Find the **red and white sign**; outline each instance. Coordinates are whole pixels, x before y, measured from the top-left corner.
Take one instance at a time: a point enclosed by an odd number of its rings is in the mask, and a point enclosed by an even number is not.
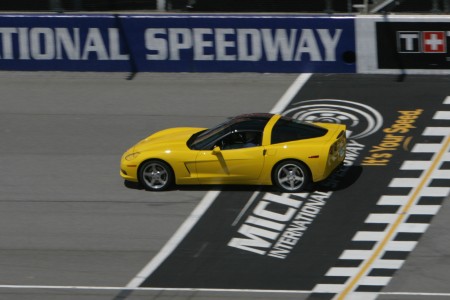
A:
[[[446,36],[444,31],[424,31],[423,34],[422,43],[423,43],[422,47],[424,53],[446,53]]]

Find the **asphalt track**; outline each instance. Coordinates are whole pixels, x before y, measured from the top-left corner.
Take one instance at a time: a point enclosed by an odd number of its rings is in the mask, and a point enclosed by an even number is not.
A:
[[[151,193],[135,188],[126,187],[118,175],[118,162],[123,151],[137,140],[159,129],[184,125],[210,126],[236,114],[259,111],[270,111],[295,79],[297,75],[263,74],[139,74],[132,80],[126,80],[126,74],[56,73],[0,73],[0,299],[254,299],[306,299],[310,293],[269,291],[265,292],[235,290],[207,291],[195,289],[143,289],[124,293],[123,288],[161,249],[208,191],[208,187],[188,187],[162,193]],[[406,262],[380,294],[378,299],[434,299],[440,297],[450,298],[449,280],[450,228],[448,201],[444,201],[440,210]],[[450,77],[395,77],[343,75],[321,75],[312,77],[297,97],[308,99],[329,98],[323,87],[327,81],[341,88],[333,97],[346,100],[356,93],[395,99],[398,90],[402,90],[402,102],[419,95],[421,99],[436,97],[433,101],[414,102],[411,109],[418,105],[431,115],[450,92]],[[233,186],[229,192],[250,192]],[[401,89],[405,84],[412,88]]]

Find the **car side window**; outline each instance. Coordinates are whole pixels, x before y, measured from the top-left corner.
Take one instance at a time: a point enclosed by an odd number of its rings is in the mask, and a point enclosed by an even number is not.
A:
[[[216,144],[223,150],[239,149],[244,148],[254,147],[261,146],[262,138],[262,132],[254,131],[243,131],[241,132],[235,132],[231,133],[222,139]]]
[[[299,140],[319,137],[325,135],[327,131],[327,129],[316,126],[284,119],[280,119],[274,126],[272,130],[271,144],[274,144]]]

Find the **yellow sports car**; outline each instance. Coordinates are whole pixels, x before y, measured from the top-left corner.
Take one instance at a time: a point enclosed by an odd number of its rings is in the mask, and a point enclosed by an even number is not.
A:
[[[228,184],[275,185],[283,192],[299,192],[309,183],[324,180],[342,163],[345,157],[346,142],[345,125],[324,123],[307,123],[276,114],[261,113],[238,116],[211,129],[186,127],[168,129],[157,132],[141,141],[124,153],[121,160],[121,176],[127,181],[139,182],[145,189],[155,191],[166,190],[174,184]]]

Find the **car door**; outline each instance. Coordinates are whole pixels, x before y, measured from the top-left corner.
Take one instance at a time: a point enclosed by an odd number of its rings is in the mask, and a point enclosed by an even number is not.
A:
[[[261,133],[249,132],[236,132],[226,136],[217,142],[213,150],[203,150],[199,151],[196,161],[196,170],[200,184],[243,183],[250,183],[258,180],[264,165],[264,148],[261,144]],[[251,141],[247,138],[250,134],[258,136]]]

